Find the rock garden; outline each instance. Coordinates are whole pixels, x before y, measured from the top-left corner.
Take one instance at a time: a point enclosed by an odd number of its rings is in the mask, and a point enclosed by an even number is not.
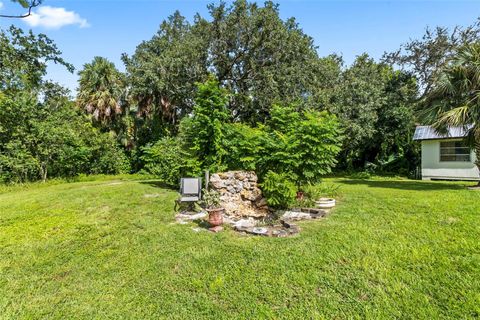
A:
[[[273,237],[286,237],[298,234],[301,228],[294,222],[324,218],[335,205],[335,200],[330,198],[318,198],[312,199],[311,193],[306,194],[297,194],[295,204],[288,209],[280,210],[270,206],[268,200],[262,192],[256,173],[252,171],[231,171],[214,174],[209,178],[208,189],[203,190],[202,199],[199,203],[201,208],[194,210],[183,210],[176,215],[176,221],[181,224],[196,223],[205,230],[207,229],[213,232],[219,232],[224,230],[224,226],[230,226],[233,230],[246,234]],[[195,231],[201,231],[202,228],[194,228]]]

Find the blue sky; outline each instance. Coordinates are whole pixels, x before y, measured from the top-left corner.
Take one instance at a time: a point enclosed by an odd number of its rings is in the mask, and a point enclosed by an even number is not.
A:
[[[314,38],[320,55],[325,55],[335,52],[343,55],[346,62],[351,63],[356,56],[365,52],[378,59],[382,56],[383,52],[395,50],[401,43],[422,35],[426,26],[443,26],[470,25],[480,16],[480,0],[460,1],[433,0],[389,1],[372,0],[368,1],[279,0],[281,18],[295,17],[305,32]],[[78,71],[83,65],[97,55],[106,57],[115,63],[119,69],[124,70],[120,58],[122,53],[132,54],[141,41],[150,39],[158,29],[159,23],[177,9],[190,20],[197,11],[203,16],[207,16],[206,4],[219,1],[188,0],[44,0],[42,6],[36,9],[34,17],[27,21],[0,20],[0,27],[4,28],[13,22],[24,28],[31,28],[37,33],[45,33],[56,42],[66,60],[74,65]],[[74,90],[77,85],[77,74],[72,75],[59,66],[50,66],[48,77]],[[0,0],[0,12],[5,13],[18,12],[19,8],[8,0]]]

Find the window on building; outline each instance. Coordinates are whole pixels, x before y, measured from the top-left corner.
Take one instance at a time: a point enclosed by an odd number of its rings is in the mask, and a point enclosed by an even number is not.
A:
[[[471,162],[471,155],[470,148],[462,141],[446,141],[444,142],[440,142],[440,161],[445,161],[466,162]]]

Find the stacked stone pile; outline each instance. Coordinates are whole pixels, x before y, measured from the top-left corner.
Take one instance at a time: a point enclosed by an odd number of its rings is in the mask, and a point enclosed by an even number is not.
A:
[[[251,217],[256,219],[265,218],[269,213],[269,209],[266,201],[257,185],[258,178],[255,172],[235,171],[229,171],[231,172],[218,173],[211,176],[210,181],[210,187],[217,191],[220,195],[221,204],[224,209],[225,207],[226,215],[234,219],[239,219],[247,217]]]

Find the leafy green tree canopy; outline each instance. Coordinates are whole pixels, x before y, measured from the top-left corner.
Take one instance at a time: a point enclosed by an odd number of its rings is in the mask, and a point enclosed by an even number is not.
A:
[[[303,106],[308,105],[317,106],[325,102],[328,88],[323,80],[334,82],[335,74],[338,70],[335,59],[319,59],[312,38],[304,34],[293,18],[286,20],[280,19],[278,6],[269,0],[262,6],[242,0],[238,0],[229,5],[225,3],[208,5],[210,18],[205,19],[197,15],[191,25],[177,12],[166,21],[161,24],[159,32],[150,40],[139,45],[134,55],[130,57],[123,55],[133,96],[141,113],[160,115],[164,121],[174,124],[181,117],[192,111],[195,87],[193,83],[206,80],[208,73],[213,73],[219,81],[221,86],[233,94],[227,105],[234,120],[254,124],[267,119],[273,102],[296,102]]]
[[[404,71],[409,72],[416,77],[418,82],[420,91],[419,100],[428,94],[432,90],[438,74],[457,53],[460,48],[465,45],[480,40],[480,18],[477,22],[465,28],[457,26],[451,30],[445,27],[427,28],[421,39],[414,39],[402,45],[396,51],[384,54],[383,60],[388,63],[398,66]]]
[[[350,169],[364,168],[367,163],[375,163],[382,162],[392,155],[404,156],[410,149],[412,144],[411,137],[414,126],[414,111],[413,102],[416,98],[417,90],[415,79],[407,73],[393,70],[392,66],[382,63],[377,63],[365,54],[358,57],[353,64],[342,73],[339,83],[335,90],[330,108],[331,112],[337,115],[340,120],[345,131],[345,136],[341,158],[341,167]]]
[[[122,114],[122,110],[121,99],[124,94],[124,78],[122,73],[117,70],[114,64],[107,59],[102,57],[95,57],[91,63],[85,64],[83,69],[79,73],[79,88],[77,98],[77,102],[78,106],[89,114],[92,114],[95,121],[105,125],[111,124],[118,116]]]
[[[35,35],[30,31],[27,33],[16,27],[12,26],[7,31],[0,30],[0,91],[37,90],[42,84],[42,77],[46,74],[47,68],[47,64],[51,62],[65,66],[71,73],[75,68],[60,57],[61,53],[53,41],[43,34]]]
[[[426,117],[440,133],[445,133],[450,126],[462,126],[467,133],[467,141],[471,147],[475,148],[477,156],[476,165],[480,168],[480,134],[480,42],[475,42],[460,49],[458,53],[441,72],[438,76],[429,95],[425,98],[424,103],[427,107],[423,113]]]

